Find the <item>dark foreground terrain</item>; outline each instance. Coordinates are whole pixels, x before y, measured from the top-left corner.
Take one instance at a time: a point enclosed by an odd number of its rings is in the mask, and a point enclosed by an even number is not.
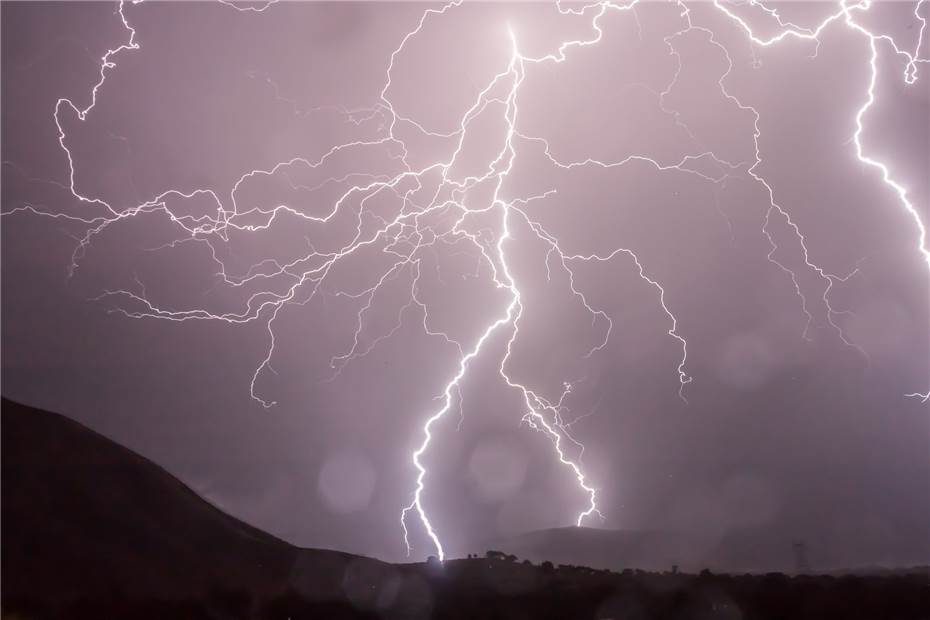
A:
[[[224,514],[156,465],[65,418],[4,400],[2,404],[2,620],[78,619],[109,620],[233,619],[450,618],[681,620],[811,619],[930,620],[930,574],[926,569],[875,576],[820,576],[680,574],[634,571],[612,572],[581,567],[533,564],[506,555],[436,563],[397,565],[337,552],[296,548]]]

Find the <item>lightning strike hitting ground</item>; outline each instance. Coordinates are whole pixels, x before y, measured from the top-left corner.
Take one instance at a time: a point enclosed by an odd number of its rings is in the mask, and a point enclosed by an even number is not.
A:
[[[540,147],[554,169],[596,168],[613,169],[635,162],[653,167],[657,173],[688,174],[715,188],[736,177],[747,177],[769,196],[762,231],[769,244],[768,259],[789,277],[808,323],[801,336],[807,339],[817,319],[797,273],[775,256],[781,246],[772,225],[784,221],[800,245],[804,267],[823,281],[824,321],[845,344],[865,354],[838,326],[829,293],[856,273],[834,274],[812,261],[804,234],[777,198],[777,190],[758,172],[763,162],[759,111],[727,91],[726,82],[733,68],[732,56],[711,28],[694,23],[690,6],[679,0],[681,28],[663,40],[678,64],[672,79],[657,96],[659,108],[690,136],[698,148],[670,162],[635,154],[617,161],[559,159],[546,138],[529,135],[519,127],[518,95],[527,73],[547,64],[570,63],[574,50],[599,44],[604,35],[603,19],[612,12],[626,13],[639,24],[636,8],[640,0],[557,6],[560,13],[589,18],[589,36],[562,41],[553,53],[533,58],[520,52],[520,24],[509,24],[510,55],[506,65],[481,91],[451,133],[434,132],[394,109],[390,94],[395,66],[430,19],[453,19],[458,0],[426,10],[389,56],[380,100],[369,109],[340,111],[355,126],[377,119],[380,133],[371,139],[336,145],[316,160],[296,158],[242,174],[225,198],[211,189],[169,189],[135,206],[120,209],[79,189],[64,120],[69,115],[82,123],[93,110],[120,55],[141,49],[122,0],[117,9],[127,40],[101,56],[99,75],[83,105],[63,97],[56,102],[53,118],[67,166],[67,191],[93,214],[82,216],[26,205],[3,214],[22,212],[70,221],[85,227],[72,256],[72,274],[91,243],[103,230],[143,214],[162,214],[178,229],[180,236],[166,248],[194,242],[208,247],[222,284],[234,289],[257,288],[238,311],[218,313],[202,308],[174,309],[160,306],[137,279],[137,289],[105,290],[96,300],[114,303],[114,310],[130,317],[180,321],[203,320],[264,324],[269,345],[251,380],[251,396],[267,408],[276,403],[257,393],[256,381],[270,366],[275,352],[275,321],[286,305],[307,303],[322,293],[336,265],[366,250],[379,250],[388,260],[372,286],[357,290],[338,288],[332,294],[359,302],[352,342],[330,358],[334,380],[346,365],[367,354],[401,328],[406,316],[417,315],[425,333],[451,348],[457,356],[457,370],[439,391],[440,405],[424,420],[421,439],[410,457],[417,476],[411,498],[399,517],[409,555],[411,518],[415,516],[441,560],[446,556],[440,534],[424,506],[428,470],[424,458],[431,445],[437,423],[457,406],[462,411],[461,385],[469,370],[495,338],[506,338],[504,353],[496,363],[501,380],[523,398],[522,420],[550,440],[559,462],[570,470],[587,500],[575,521],[579,526],[598,511],[596,487],[585,477],[582,460],[584,446],[571,434],[571,426],[589,413],[567,422],[563,416],[575,385],[566,380],[558,399],[545,397],[546,389],[517,380],[510,370],[514,347],[520,337],[525,297],[511,265],[515,225],[546,246],[545,273],[558,269],[566,275],[569,293],[604,331],[587,358],[606,348],[615,324],[607,311],[592,304],[576,282],[576,265],[629,259],[637,276],[655,290],[657,305],[668,319],[668,334],[682,349],[677,371],[681,400],[692,377],[687,373],[688,342],[667,299],[666,291],[632,250],[621,246],[605,254],[565,247],[533,216],[533,202],[556,194],[557,189],[533,196],[506,196],[503,186],[523,148]],[[872,6],[870,0],[853,3],[841,0],[836,10],[811,29],[784,20],[778,11],[754,0],[748,2],[779,24],[776,34],[762,37],[739,14],[738,4],[714,0],[713,7],[739,28],[751,46],[770,47],[790,38],[812,41],[815,56],[827,28],[846,27],[861,35],[871,51],[861,106],[849,112],[855,123],[853,156],[873,169],[916,224],[916,248],[930,268],[926,228],[918,210],[888,165],[868,155],[862,139],[874,101],[881,48],[902,59],[905,84],[916,84],[922,64],[930,61],[920,56],[927,24],[923,12],[928,0],[915,3],[914,17],[921,26],[915,48],[907,51],[888,35],[875,34],[856,20]],[[679,78],[683,62],[676,42],[687,33],[698,33],[724,56],[727,67],[716,82],[721,94],[739,110],[753,115],[753,161],[731,162],[698,145],[693,132],[665,102]],[[429,302],[419,290],[425,250],[466,244],[480,259],[475,274],[487,272],[494,286],[510,299],[472,343],[460,342],[432,324]],[[326,214],[312,216],[284,203],[269,209],[239,205],[240,187],[247,181],[300,168],[318,170],[338,154],[359,149],[383,149],[401,170],[395,174],[352,173],[318,184],[347,183],[350,187],[333,201]],[[229,241],[229,233],[265,231],[287,217],[324,227],[355,209],[353,238],[334,251],[317,251],[312,245],[289,261],[264,259],[239,276],[229,272],[216,245]],[[473,122],[481,115],[499,110],[505,129],[497,139],[496,152],[481,175],[458,178],[453,174]],[[399,310],[391,328],[364,345],[361,332],[385,285],[402,277],[410,278],[409,299]],[[455,140],[451,156],[417,168],[409,163],[408,144],[399,135],[399,127],[411,127],[423,136]],[[168,200],[209,199],[216,206],[215,215],[186,216],[170,208]],[[400,206],[391,218],[365,208],[379,198],[394,198]],[[466,206],[465,194],[487,183],[495,190],[484,204]],[[259,13],[271,10],[277,0],[246,6],[219,0],[237,11]],[[481,215],[496,220],[496,229],[475,233],[468,224]],[[709,162],[716,173],[701,172],[698,163]],[[453,225],[439,224],[440,216],[453,216]],[[929,401],[930,392],[906,395]],[[282,102],[277,85],[265,78]],[[363,217],[378,222],[373,231]]]

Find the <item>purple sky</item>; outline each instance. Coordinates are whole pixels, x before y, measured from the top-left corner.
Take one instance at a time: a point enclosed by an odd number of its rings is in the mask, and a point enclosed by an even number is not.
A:
[[[466,553],[475,541],[527,530],[572,524],[589,501],[571,469],[558,461],[550,436],[521,422],[528,407],[509,381],[554,404],[571,383],[558,414],[534,404],[559,436],[566,459],[579,465],[605,519],[587,517],[585,526],[710,532],[755,529],[771,538],[806,539],[815,565],[908,564],[930,561],[930,419],[927,404],[904,394],[930,390],[930,281],[915,219],[877,169],[856,158],[856,115],[869,98],[870,38],[839,17],[814,41],[791,36],[771,46],[753,45],[739,24],[712,3],[647,3],[626,11],[578,5],[480,3],[431,14],[390,60],[432,4],[278,3],[256,13],[217,3],[127,3],[123,13],[140,48],[119,51],[83,121],[66,103],[58,107],[65,152],[54,120],[57,99],[88,109],[103,53],[129,40],[115,3],[4,2],[2,8],[3,394],[66,414],[153,459],[229,512],[296,544],[343,549],[397,561],[406,557],[399,513],[412,499],[417,473],[410,456],[423,440],[423,423],[444,406],[444,391],[487,328],[502,319],[467,367],[421,461],[429,469],[421,502],[449,554]],[[907,53],[930,57],[930,33],[917,45],[930,3],[888,2],[849,15],[876,37],[878,77],[860,138],[866,155],[885,163],[924,223],[930,219],[930,66],[916,63],[916,83],[905,80]],[[835,3],[788,3],[776,6],[783,22],[810,29],[839,10]],[[725,4],[762,38],[784,29],[762,8]],[[417,516],[407,516],[414,559],[435,552]],[[594,22],[603,34],[595,44],[565,48],[563,62],[533,62],[572,40],[595,40]],[[678,382],[683,344],[687,340],[686,386]],[[461,135],[462,119],[477,100],[482,102]],[[505,315],[517,292],[520,308]]]

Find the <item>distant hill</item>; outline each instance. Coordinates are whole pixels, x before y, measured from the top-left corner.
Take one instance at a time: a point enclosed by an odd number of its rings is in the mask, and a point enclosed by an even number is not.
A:
[[[628,618],[690,620],[717,618],[817,620],[864,618],[927,619],[926,572],[867,577],[816,577],[697,575],[634,571],[612,572],[582,567],[561,567],[497,557],[396,565],[333,551],[299,549],[224,514],[157,465],[62,416],[3,400],[0,424],[2,471],[2,611],[4,620],[460,620],[479,618],[551,620]],[[685,566],[686,551],[699,552],[693,541],[657,534],[566,528],[518,536],[497,546],[527,558],[572,564],[668,568],[673,562]]]
[[[277,592],[291,585],[322,598],[343,596],[344,574],[349,566],[357,573],[379,572],[382,562],[333,551],[298,549],[219,510],[159,466],[67,418],[3,399],[0,426],[2,441],[2,521],[2,584],[4,601],[14,598],[68,599],[121,593],[129,596],[196,597],[213,586],[246,587],[253,592]]]
[[[720,572],[742,573],[746,572],[791,571],[793,559],[790,540],[774,540],[757,531],[737,531],[720,538],[680,532],[616,530],[579,527],[564,527],[531,532],[483,542],[480,546],[506,552],[535,562],[549,560],[557,564],[588,566],[594,568],[616,570],[631,568],[655,571],[669,571],[674,564],[684,571],[697,572],[705,568]]]

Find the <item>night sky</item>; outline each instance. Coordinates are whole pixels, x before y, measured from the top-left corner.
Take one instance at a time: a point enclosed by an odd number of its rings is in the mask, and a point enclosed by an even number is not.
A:
[[[139,48],[117,52],[84,120],[66,103],[54,114],[60,97],[86,109],[106,51],[129,41],[115,3],[2,3],[2,392],[9,398],[62,413],[159,463],[222,509],[295,544],[339,549],[396,561],[407,558],[400,517],[417,483],[411,454],[423,441],[423,423],[444,406],[444,390],[490,325],[504,318],[513,292],[494,283],[511,275],[521,303],[517,335],[509,318],[484,340],[432,431],[422,503],[449,556],[473,551],[480,540],[574,523],[589,501],[546,434],[529,427],[523,395],[500,375],[502,358],[508,378],[561,409],[540,413],[559,430],[567,458],[579,464],[603,514],[582,521],[592,527],[723,533],[743,528],[770,539],[807,540],[812,563],[827,566],[926,564],[930,558],[930,408],[912,393],[930,390],[930,280],[916,222],[878,170],[856,158],[856,116],[868,101],[870,39],[838,18],[814,42],[791,36],[771,46],[752,45],[738,23],[710,2],[604,10],[597,43],[563,48],[564,61],[513,63],[515,43],[522,58],[556,55],[566,40],[593,40],[598,6],[485,3],[446,8],[419,3],[281,3],[246,12],[222,3],[145,3],[123,7]],[[888,2],[851,14],[879,40],[874,103],[862,117],[864,153],[885,163],[924,223],[930,219],[930,65],[916,64],[916,83],[905,79],[907,56],[893,54],[890,41],[914,53],[930,3]],[[835,3],[776,5],[784,22],[810,29],[839,10]],[[726,4],[765,38],[785,28],[761,8]],[[413,560],[435,553],[419,519],[408,514]],[[375,240],[339,257],[321,278],[320,268],[358,235]],[[376,234],[403,213],[405,225]],[[930,32],[917,53],[930,57]],[[462,136],[463,116],[480,101]],[[682,341],[688,341],[681,385]]]

